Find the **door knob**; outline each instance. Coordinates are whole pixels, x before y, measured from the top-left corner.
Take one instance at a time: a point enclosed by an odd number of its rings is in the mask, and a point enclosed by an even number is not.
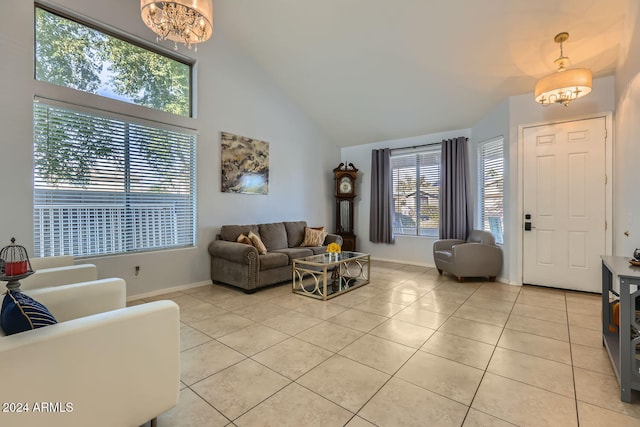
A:
[[[531,231],[533,227],[531,221],[532,215],[528,213],[525,214],[524,230],[527,231]]]

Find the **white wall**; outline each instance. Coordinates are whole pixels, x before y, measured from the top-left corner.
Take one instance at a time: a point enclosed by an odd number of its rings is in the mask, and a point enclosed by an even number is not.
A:
[[[557,105],[543,107],[534,102],[532,93],[510,97],[509,102],[509,138],[505,138],[508,143],[508,179],[505,183],[505,194],[509,195],[508,206],[509,215],[508,222],[505,226],[505,237],[508,241],[509,251],[505,252],[505,259],[506,269],[509,273],[508,282],[522,284],[522,274],[519,270],[519,262],[522,256],[521,238],[522,228],[522,220],[520,216],[521,201],[517,196],[522,194],[519,182],[519,160],[522,155],[519,151],[519,137],[518,130],[519,126],[566,120],[593,114],[610,112],[614,111],[614,76],[600,78],[594,79],[592,92],[587,96],[571,102],[568,107]]]
[[[640,58],[638,54],[640,50],[640,7],[636,1],[629,1],[626,26],[625,31],[626,39],[623,44],[621,58],[616,74],[616,115],[615,126],[616,142],[614,146],[614,159],[615,163],[614,174],[614,220],[613,251],[614,255],[631,256],[635,248],[640,248],[640,198],[637,191],[640,186],[640,175],[638,166],[640,158]]]
[[[473,193],[477,187],[475,172],[475,159],[478,143],[502,135],[505,140],[505,218],[504,222],[505,234],[505,241],[503,246],[504,264],[500,279],[506,283],[521,284],[521,274],[518,269],[518,261],[521,256],[520,229],[522,225],[519,212],[519,177],[518,162],[521,155],[518,148],[518,126],[529,124],[566,120],[590,114],[614,111],[614,80],[613,76],[594,79],[592,93],[587,97],[574,101],[567,107],[557,106],[543,107],[533,101],[533,93],[513,96],[498,105],[470,129],[461,130],[381,142],[345,148],[342,149],[342,161],[352,162],[360,169],[356,203],[356,233],[358,237],[358,250],[370,253],[373,258],[433,266],[432,247],[433,239],[421,237],[397,236],[394,245],[376,244],[369,242],[370,174],[371,150],[385,147],[394,148],[418,145],[458,136],[469,136],[470,146],[469,155],[471,182],[470,188]],[[640,228],[640,218],[636,221]]]
[[[311,224],[334,228],[332,169],[342,160],[353,162],[360,170],[356,203],[356,228],[359,250],[370,252],[373,257],[432,266],[432,239],[399,236],[395,245],[371,244],[368,240],[370,177],[370,152],[372,148],[412,146],[458,136],[470,136],[470,158],[477,143],[495,136],[504,135],[508,160],[505,205],[505,280],[518,284],[517,260],[519,256],[518,237],[521,223],[518,213],[518,125],[565,119],[587,114],[617,110],[615,119],[614,234],[614,253],[625,255],[640,245],[640,200],[636,195],[636,164],[640,154],[638,117],[640,112],[640,57],[634,54],[640,47],[638,3],[630,0],[625,51],[615,79],[615,99],[613,77],[595,79],[593,93],[567,107],[553,106],[544,109],[534,102],[532,94],[514,96],[499,105],[470,129],[376,143],[340,149],[286,97],[267,75],[219,31],[195,53],[180,47],[180,51],[198,59],[197,92],[197,116],[194,127],[198,129],[198,248],[93,259],[101,277],[118,276],[127,279],[129,295],[143,294],[183,284],[209,280],[209,265],[206,247],[222,224],[305,219]],[[0,15],[0,173],[2,209],[0,216],[0,247],[14,235],[32,254],[32,100],[36,91],[33,79],[33,2],[21,0],[9,0],[5,7],[13,13]],[[270,191],[268,196],[251,196],[220,193],[219,134],[222,130],[270,141]],[[107,2],[60,0],[59,4],[150,41],[156,40],[141,22],[137,2],[122,0]],[[134,265],[141,265],[141,277],[133,278]]]
[[[470,166],[471,188],[473,192],[473,207],[477,206],[478,202],[478,193],[477,166],[478,144],[497,137],[504,137],[504,153],[505,159],[509,159],[510,153],[509,135],[510,129],[509,123],[510,115],[510,106],[509,99],[505,99],[488,114],[473,126],[471,132],[469,156],[470,158]],[[504,242],[501,246],[504,258],[503,267],[498,279],[504,282],[508,282],[510,277],[509,266],[510,255],[513,251],[512,243],[506,232]],[[506,190],[507,186],[505,185],[504,198],[503,204],[504,210],[503,226],[504,230],[509,230],[512,222],[512,216],[511,201],[513,197],[511,193]],[[508,161],[506,160],[504,170],[504,179],[506,184],[510,181],[510,170]],[[475,221],[479,213],[475,212]],[[475,223],[476,228],[479,225]]]
[[[214,29],[213,38],[200,46],[197,53],[180,46],[179,52],[197,59],[197,116],[190,125],[199,131],[197,150],[198,219],[197,248],[95,258],[90,261],[97,264],[100,277],[119,276],[127,281],[129,295],[145,294],[180,285],[209,281],[209,259],[207,247],[221,225],[290,220],[306,220],[311,224],[333,226],[332,169],[339,163],[340,150],[312,121],[293,104],[264,72],[222,33]],[[0,16],[0,121],[2,154],[0,158],[0,199],[3,203],[0,219],[0,247],[13,235],[33,254],[32,189],[32,100],[38,89],[33,79],[33,2],[21,0],[9,0],[5,7],[12,12]],[[220,193],[220,131],[226,131],[270,142],[270,173],[269,194],[265,196]],[[109,25],[154,42],[155,38],[139,18],[139,2],[128,0],[113,0],[109,2],[87,2],[83,0],[59,0],[58,4],[84,15],[95,18]],[[141,275],[136,279],[133,274],[135,265],[141,266]]]
[[[434,239],[430,238],[409,236],[396,236],[394,244],[385,244],[373,243],[369,241],[369,225],[371,182],[371,150],[383,148],[397,148],[410,147],[429,143],[440,142],[445,139],[463,136],[470,137],[470,128],[455,131],[438,133],[349,147],[342,149],[342,161],[353,163],[359,169],[356,190],[358,196],[355,200],[355,231],[357,238],[357,251],[369,253],[373,259],[380,259],[434,267],[432,248]]]
[[[519,161],[520,160],[518,126],[571,119],[587,115],[614,111],[614,80],[613,76],[594,79],[592,93],[585,97],[572,102],[568,107],[555,105],[543,107],[533,101],[533,93],[514,96],[507,99],[471,128],[472,151],[474,156],[477,143],[502,135],[505,139],[505,197],[504,201],[505,211],[504,225],[505,241],[503,246],[504,264],[500,280],[514,284],[522,284],[522,279],[518,264],[521,257],[521,233],[522,223],[520,211]]]
[[[473,160],[477,154],[477,143],[503,135],[505,146],[505,173],[504,204],[505,214],[504,221],[505,239],[503,247],[504,262],[500,280],[508,283],[522,284],[521,273],[518,268],[518,262],[521,257],[521,243],[520,239],[522,224],[520,209],[519,162],[520,157],[518,127],[521,125],[566,120],[594,113],[614,111],[613,85],[614,81],[613,76],[594,79],[592,93],[585,97],[572,102],[568,107],[555,105],[543,107],[533,101],[533,93],[529,93],[510,97],[496,107],[472,127],[470,156]],[[477,188],[475,181],[471,188]],[[476,175],[472,172],[471,176],[475,179]],[[475,162],[470,163],[475,169]]]

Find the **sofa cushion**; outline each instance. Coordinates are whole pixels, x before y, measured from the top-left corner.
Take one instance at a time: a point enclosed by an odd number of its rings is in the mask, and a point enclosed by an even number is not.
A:
[[[309,256],[314,255],[313,251],[309,248],[296,247],[298,248],[285,248],[276,250],[275,253],[286,254],[288,257],[289,263],[294,259],[301,258]]]
[[[247,245],[252,245],[251,239],[247,236],[243,234],[240,234],[236,240],[238,243],[249,244]]]
[[[221,239],[227,241],[236,242],[240,234],[248,235],[250,231],[257,234],[259,233],[258,226],[256,225],[225,225],[221,227],[220,234]]]
[[[251,231],[249,231],[248,238],[250,239],[251,243],[256,249],[260,255],[263,255],[267,253],[267,249],[259,236]]]
[[[300,246],[304,238],[305,230],[307,226],[306,221],[298,221],[294,222],[283,222],[287,233],[288,247],[292,248]]]
[[[289,263],[289,259],[287,255],[282,253],[274,252],[269,252],[263,255],[259,255],[259,260],[260,270],[266,270],[278,267],[287,266]]]
[[[8,291],[3,300],[0,318],[1,325],[6,335],[11,335],[17,333],[39,328],[57,323],[55,318],[46,307],[32,298],[18,291]]]
[[[305,227],[305,236],[303,241],[300,246],[305,247],[315,247],[322,246],[323,243],[327,234],[324,230],[324,227],[317,228],[313,228]]]
[[[277,249],[288,248],[287,233],[284,224],[280,222],[280,223],[259,224],[259,233],[262,240],[269,252]]]

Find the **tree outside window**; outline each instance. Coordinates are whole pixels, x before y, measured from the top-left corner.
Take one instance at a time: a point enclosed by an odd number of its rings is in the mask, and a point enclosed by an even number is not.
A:
[[[87,256],[195,245],[195,132],[171,125],[150,122],[115,111],[108,113],[99,110],[94,97],[79,95],[87,101],[80,107],[53,100],[36,98],[34,105],[34,205],[35,254],[39,256],[64,255]],[[114,36],[41,7],[35,7],[35,76],[37,80],[182,116],[191,116],[191,65]]]
[[[478,199],[479,203],[478,211],[480,216],[479,221],[482,229],[492,232],[497,242],[501,244],[504,242],[503,222],[504,214],[504,166],[503,137],[480,143],[478,151],[478,191],[479,195]]]
[[[393,189],[394,221],[394,235],[410,235],[434,237],[438,235],[439,223],[439,196],[440,152],[439,145],[420,152],[404,155],[393,156],[391,160]]]

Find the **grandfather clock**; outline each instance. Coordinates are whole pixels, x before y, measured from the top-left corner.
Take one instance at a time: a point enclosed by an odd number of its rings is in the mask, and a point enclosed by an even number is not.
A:
[[[340,165],[333,170],[335,179],[336,217],[336,233],[343,237],[342,249],[346,251],[356,251],[356,237],[354,233],[354,200],[356,196],[355,191],[355,182],[358,170],[351,162],[346,167],[344,163],[340,163]]]

